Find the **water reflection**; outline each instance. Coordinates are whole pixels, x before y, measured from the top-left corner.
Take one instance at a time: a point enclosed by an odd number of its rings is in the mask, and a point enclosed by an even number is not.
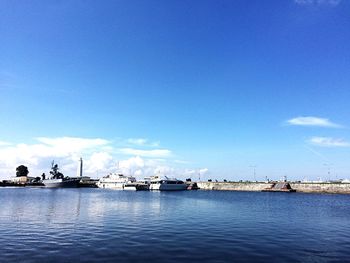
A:
[[[297,194],[289,195],[270,193],[249,193],[200,191],[167,193],[161,192],[135,192],[98,189],[68,189],[2,188],[0,192],[1,203],[0,216],[0,247],[1,261],[73,261],[87,262],[94,261],[156,262],[211,261],[221,262],[234,261],[252,261],[271,262],[271,252],[277,258],[293,262],[306,260],[316,261],[347,260],[347,252],[350,248],[350,228],[348,221],[350,214],[350,197],[343,195],[309,195]],[[150,248],[158,254],[150,253]],[[287,256],[283,251],[289,251]]]

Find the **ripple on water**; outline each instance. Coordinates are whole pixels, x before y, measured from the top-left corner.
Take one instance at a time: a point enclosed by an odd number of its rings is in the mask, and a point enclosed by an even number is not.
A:
[[[0,189],[2,204],[0,211],[0,250],[2,261],[9,262],[40,262],[53,261],[70,262],[74,261],[85,262],[131,262],[180,262],[197,262],[201,261],[214,262],[310,262],[347,261],[350,248],[350,227],[348,223],[350,212],[350,197],[345,195],[307,195],[299,194],[291,195],[264,193],[193,191],[168,193],[158,192],[136,192],[111,191],[100,189],[12,189]]]

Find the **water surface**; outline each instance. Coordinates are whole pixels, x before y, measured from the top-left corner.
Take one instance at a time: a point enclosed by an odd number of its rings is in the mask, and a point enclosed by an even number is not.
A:
[[[30,188],[0,188],[0,262],[75,262],[147,262],[299,262],[350,262],[350,195],[345,195],[266,193],[218,191],[147,192],[116,191],[101,189],[52,189]]]

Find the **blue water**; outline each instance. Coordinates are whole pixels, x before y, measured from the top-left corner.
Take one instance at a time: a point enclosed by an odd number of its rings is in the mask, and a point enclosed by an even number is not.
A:
[[[158,262],[350,262],[350,195],[302,194],[207,191],[160,192],[135,192],[98,189],[51,189],[29,188],[0,188],[0,262],[7,262]]]

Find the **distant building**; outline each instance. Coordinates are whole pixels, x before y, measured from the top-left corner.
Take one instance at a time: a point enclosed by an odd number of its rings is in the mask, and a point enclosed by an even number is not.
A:
[[[24,176],[21,176],[17,177],[12,177],[10,181],[17,184],[25,184],[35,179],[35,177]]]

